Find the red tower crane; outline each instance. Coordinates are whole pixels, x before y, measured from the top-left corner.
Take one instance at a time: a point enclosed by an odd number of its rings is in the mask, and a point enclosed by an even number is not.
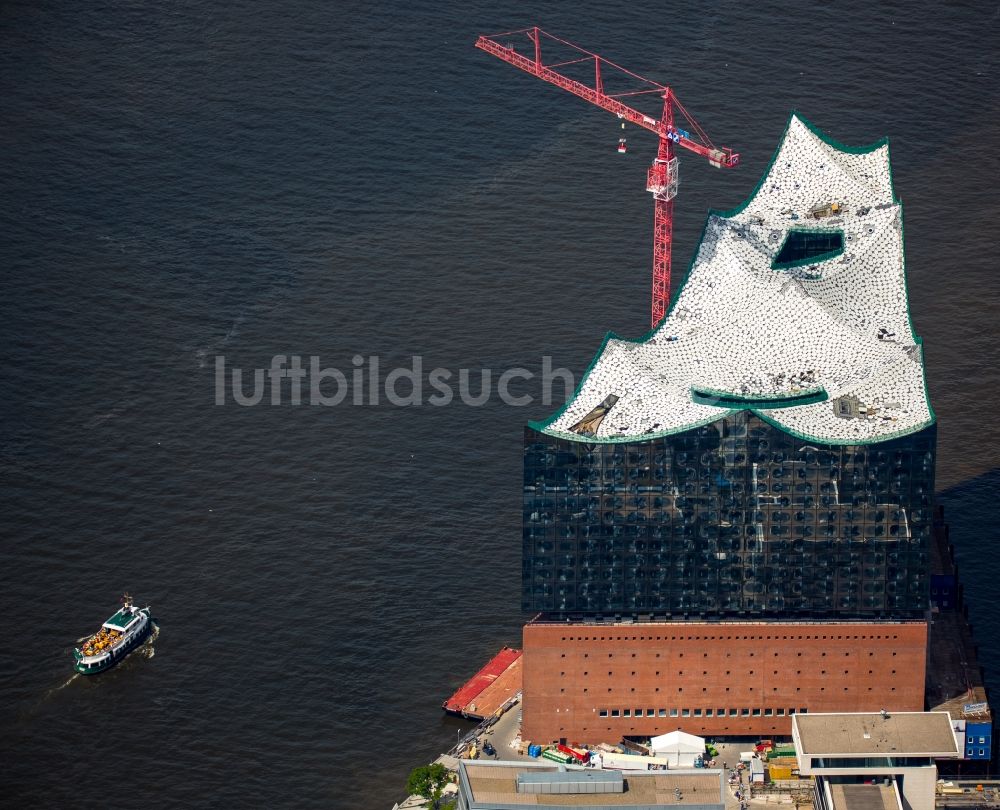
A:
[[[678,161],[674,154],[675,144],[706,158],[712,166],[730,168],[738,165],[739,155],[727,147],[717,148],[679,102],[669,87],[644,78],[598,55],[545,32],[536,27],[479,37],[475,46],[528,73],[549,82],[617,115],[621,119],[653,132],[659,139],[657,156],[648,170],[646,188],[654,197],[653,277],[652,286],[652,326],[657,325],[665,315],[670,296],[673,199],[678,191]],[[628,106],[619,99],[644,94],[656,94],[662,98],[662,112],[657,119]],[[542,60],[542,38],[572,49],[569,58],[547,65]],[[575,65],[591,65],[593,69],[593,86],[566,75],[566,68]],[[637,88],[611,93],[605,93],[605,82],[610,75],[627,78],[631,84],[639,83]],[[525,35],[533,47],[533,57],[519,53],[510,39],[501,44],[498,39]],[[683,116],[692,131],[675,127],[675,110]],[[626,151],[623,139],[618,151]]]

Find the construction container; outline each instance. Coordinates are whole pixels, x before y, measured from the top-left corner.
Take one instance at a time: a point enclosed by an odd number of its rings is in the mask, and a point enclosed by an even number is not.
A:
[[[778,780],[785,780],[792,779],[792,767],[789,765],[785,765],[769,764],[768,769],[769,777],[771,781]]]
[[[541,752],[541,758],[561,764],[568,764],[574,760],[572,756],[562,753],[555,749],[551,748]]]

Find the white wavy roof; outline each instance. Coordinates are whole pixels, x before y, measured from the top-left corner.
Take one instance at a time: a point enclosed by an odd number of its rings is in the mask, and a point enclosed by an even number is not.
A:
[[[730,399],[725,406],[702,404],[692,399],[692,389],[706,389],[744,399],[792,397],[822,388],[825,401],[765,409],[755,402],[749,409],[789,432],[825,444],[873,442],[919,430],[935,421],[925,390],[921,348],[910,323],[904,277],[902,209],[893,192],[887,141],[857,150],[836,144],[794,113],[769,169],[750,200],[735,211],[710,214],[691,269],[666,318],[656,330],[636,341],[609,335],[571,401],[548,422],[532,424],[544,432],[580,441],[621,441],[672,433],[717,420],[734,410]],[[843,230],[844,254],[791,269],[772,269],[772,262],[790,230],[805,227]],[[618,398],[595,430],[583,435],[571,429],[611,395]],[[815,220],[807,216],[813,207],[834,202],[847,208],[843,214]],[[839,398],[853,400],[855,416],[846,418],[837,414]]]

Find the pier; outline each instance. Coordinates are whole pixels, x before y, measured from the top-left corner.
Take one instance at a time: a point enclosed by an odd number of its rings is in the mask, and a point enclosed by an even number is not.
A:
[[[478,672],[443,703],[442,707],[446,712],[477,720],[485,720],[495,715],[516,696],[522,692],[522,651],[512,648],[504,647]]]

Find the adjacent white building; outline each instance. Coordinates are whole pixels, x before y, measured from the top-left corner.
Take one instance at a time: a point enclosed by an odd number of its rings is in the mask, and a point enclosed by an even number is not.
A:
[[[953,732],[949,715],[945,712],[881,712],[883,713],[798,714],[793,717],[792,732],[800,775],[815,777],[815,810],[934,810],[937,774],[936,759],[957,758],[961,755]]]

